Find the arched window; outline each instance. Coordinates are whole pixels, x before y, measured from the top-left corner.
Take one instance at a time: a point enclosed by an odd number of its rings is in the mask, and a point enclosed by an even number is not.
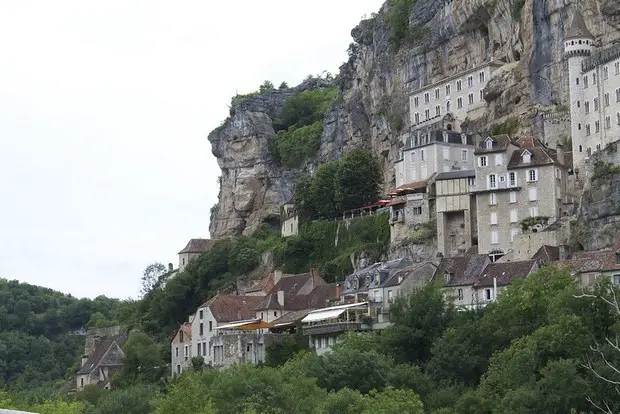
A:
[[[582,152],[582,145],[579,145],[579,152]]]

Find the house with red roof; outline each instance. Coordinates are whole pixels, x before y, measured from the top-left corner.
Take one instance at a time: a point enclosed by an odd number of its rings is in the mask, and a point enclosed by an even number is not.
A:
[[[198,258],[202,254],[208,251],[214,246],[215,240],[209,239],[199,239],[190,239],[186,246],[178,253],[179,259],[179,266],[178,268],[181,273],[184,270],[191,260]]]

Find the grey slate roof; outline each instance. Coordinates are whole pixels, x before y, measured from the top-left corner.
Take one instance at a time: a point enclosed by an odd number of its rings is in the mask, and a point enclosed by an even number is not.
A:
[[[342,294],[349,294],[357,292],[365,292],[371,289],[383,286],[399,269],[403,269],[411,265],[411,263],[408,259],[402,258],[400,259],[375,263],[346,277],[343,285]],[[355,279],[360,279],[360,288],[356,289]],[[375,276],[378,272],[379,276],[379,284],[375,284]],[[366,282],[366,278],[369,277],[369,282],[367,286]]]
[[[474,152],[476,154],[481,154],[490,153],[501,152],[505,151],[512,142],[511,138],[506,134],[500,134],[502,135],[491,136],[484,139],[479,142]],[[492,139],[493,143],[492,148],[487,148],[487,144],[488,139]]]
[[[435,274],[438,278],[443,278],[447,272],[451,275],[450,280],[445,284],[448,286],[454,286],[473,285],[481,273],[490,261],[487,255],[476,254],[478,255],[451,257],[443,258],[440,263]]]
[[[591,32],[587,28],[585,22],[582,15],[579,11],[576,11],[565,35],[565,40],[580,38],[584,38],[595,39]]]
[[[438,174],[435,179],[435,181],[455,179],[475,177],[475,170],[458,170],[454,171],[444,172]]]

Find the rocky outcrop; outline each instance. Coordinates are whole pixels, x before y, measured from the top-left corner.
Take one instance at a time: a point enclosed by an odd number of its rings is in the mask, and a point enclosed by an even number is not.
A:
[[[601,43],[607,43],[620,38],[619,26],[620,10],[616,0],[417,0],[409,13],[415,39],[397,50],[391,45],[386,5],[373,17],[365,20],[352,30],[353,43],[349,50],[350,58],[340,69],[337,79],[341,94],[325,118],[323,138],[317,158],[300,169],[310,171],[322,162],[338,158],[349,149],[361,146],[371,148],[383,165],[385,190],[394,185],[393,166],[409,124],[408,97],[415,89],[491,60],[505,65],[490,81],[485,94],[487,108],[468,124],[480,129],[506,117],[519,115],[521,132],[532,133],[534,118],[540,108],[566,104],[568,97],[562,46],[565,23],[569,21],[575,8],[581,11],[589,28]],[[273,124],[287,96],[296,91],[287,88],[244,101],[236,107],[232,116],[208,136],[222,171],[219,202],[212,211],[210,233],[215,238],[250,233],[263,222],[277,222],[280,205],[291,197],[297,171],[279,167],[269,150],[269,136],[273,134]],[[298,88],[316,87],[307,83]]]

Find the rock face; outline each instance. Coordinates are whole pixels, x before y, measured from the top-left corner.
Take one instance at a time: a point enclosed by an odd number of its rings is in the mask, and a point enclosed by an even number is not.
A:
[[[317,159],[307,164],[302,170],[310,171],[322,162],[339,158],[348,149],[367,146],[378,156],[383,166],[385,190],[395,185],[393,166],[409,124],[408,97],[415,89],[491,60],[505,64],[490,80],[485,92],[486,110],[473,127],[480,128],[516,115],[521,119],[520,128],[522,133],[532,133],[535,116],[540,109],[567,103],[568,95],[563,57],[564,26],[570,21],[574,10],[580,10],[600,45],[620,39],[620,3],[615,0],[417,0],[410,13],[410,26],[415,28],[416,39],[397,50],[389,42],[390,34],[386,5],[372,18],[363,21],[352,30],[353,42],[349,50],[350,59],[341,67],[337,79],[341,95],[325,117],[323,138]],[[210,232],[212,237],[217,238],[250,233],[263,222],[278,222],[280,205],[292,197],[295,178],[299,172],[278,166],[269,150],[268,139],[273,133],[272,122],[278,115],[287,96],[300,89],[318,86],[307,82],[294,89],[274,91],[243,102],[236,107],[233,115],[208,136],[222,171],[219,202],[212,210]]]

